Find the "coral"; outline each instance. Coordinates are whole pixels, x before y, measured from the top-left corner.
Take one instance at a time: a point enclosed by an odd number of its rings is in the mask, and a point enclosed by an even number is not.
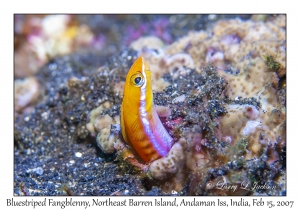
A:
[[[240,106],[227,104],[225,107],[228,112],[224,117],[220,117],[219,127],[221,135],[219,140],[227,136],[233,139],[233,143],[244,136],[248,136],[252,134],[249,141],[253,149],[253,153],[257,154],[261,147],[258,141],[259,136],[264,136],[264,138],[274,143],[280,138],[284,138],[284,133],[282,133],[282,123],[285,118],[285,113],[278,103],[278,98],[276,90],[278,86],[278,76],[281,77],[286,73],[276,74],[278,69],[285,69],[285,46],[284,25],[283,23],[285,16],[281,15],[267,22],[268,23],[236,20],[226,20],[218,22],[213,28],[214,36],[210,37],[206,32],[194,32],[172,44],[166,47],[165,54],[179,55],[178,53],[186,52],[196,61],[194,65],[197,66],[205,64],[205,62],[212,62],[221,70],[226,70],[217,72],[229,82],[226,88],[228,97],[234,99],[253,98],[261,102],[261,107],[253,107],[250,103]],[[280,119],[275,120],[272,114],[276,110]],[[253,157],[250,154],[249,159]],[[202,56],[206,54],[206,57]]]
[[[14,60],[15,70],[14,72],[17,77],[22,78],[35,74],[47,61],[48,60],[44,52],[45,51],[38,46],[40,46],[38,42],[39,41],[36,41],[36,45],[34,45],[30,42],[24,44],[14,51]]]
[[[103,103],[103,104],[96,108],[91,111],[90,110],[89,117],[89,121],[86,125],[87,130],[88,129],[90,133],[95,134],[97,130],[98,132],[100,131],[102,127],[106,127],[108,125],[112,124],[112,117],[111,119],[108,115],[107,118],[101,119],[101,117],[99,118],[100,115],[103,109],[107,109],[107,108],[111,107],[111,104],[108,102]],[[103,126],[100,124],[101,127],[97,126],[99,124],[99,119],[100,121],[101,123],[105,123],[106,126]],[[106,119],[108,119],[108,122],[105,122]],[[98,120],[96,120],[97,118]]]
[[[285,19],[285,15],[280,15],[273,20],[267,23],[259,22],[254,22],[250,20],[244,21],[238,19],[218,21],[212,29],[214,35],[209,37],[209,32],[202,31],[196,32],[190,32],[187,36],[182,38],[165,48],[165,54],[170,55],[184,52],[190,54],[194,61],[196,67],[203,65],[208,61],[214,62],[218,60],[219,64],[223,57],[226,61],[235,65],[244,65],[242,61],[244,57],[251,53],[261,57],[265,55],[274,55],[278,54],[278,62],[285,68],[285,29],[281,22]]]
[[[185,53],[178,53],[170,56],[166,56],[162,59],[160,63],[160,67],[163,69],[166,69],[173,77],[175,79],[180,75],[181,75],[185,76],[187,73],[188,71],[189,70],[183,67],[192,68],[194,67],[194,62],[190,55]]]
[[[170,83],[166,81],[162,78],[160,78],[154,81],[152,86],[152,90],[156,92],[160,92],[170,85]]]
[[[265,22],[257,21],[228,20],[220,21],[212,28],[213,36],[209,36],[209,32],[191,32],[186,36],[166,47],[158,54],[146,52],[140,52],[150,60],[155,73],[155,78],[159,78],[168,72],[171,77],[167,80],[172,86],[172,100],[160,99],[167,104],[172,102],[176,107],[171,106],[172,112],[171,116],[175,121],[168,121],[172,135],[178,135],[179,142],[175,143],[167,157],[157,160],[150,164],[149,171],[153,178],[164,181],[160,181],[162,189],[167,191],[180,189],[187,179],[194,182],[198,179],[198,184],[206,181],[201,174],[209,173],[209,167],[217,168],[231,161],[237,168],[243,169],[245,161],[252,161],[265,155],[266,162],[270,164],[279,160],[279,154],[275,146],[279,144],[284,148],[285,142],[285,106],[278,102],[283,100],[278,91],[279,81],[285,74],[285,31],[283,21],[285,16],[280,15]],[[205,68],[200,68],[209,62],[216,66],[218,75],[228,82],[224,91],[227,98],[223,103],[218,100],[212,100],[210,95],[199,87],[194,90],[192,85],[189,94],[181,87],[177,80],[189,77],[189,83],[193,84],[191,77],[191,68],[198,72],[203,72]],[[209,98],[201,98],[207,108],[210,119],[207,123],[198,119],[192,109],[186,112],[179,106],[187,103],[200,105],[199,98],[200,94]],[[252,178],[244,174],[242,180],[234,181],[237,172],[231,172],[227,176],[231,183],[240,183],[246,180],[252,183]],[[181,172],[189,171],[198,178],[189,178]],[[195,124],[201,125],[195,133]],[[192,190],[195,194],[204,192],[202,191]],[[181,91],[173,90],[178,85]],[[238,194],[248,194],[241,190]],[[210,193],[220,194],[216,190]],[[210,78],[203,76],[204,80]],[[179,124],[173,124],[178,120]],[[177,111],[182,114],[176,115]],[[174,156],[175,152],[179,156]]]
[[[15,80],[14,86],[15,92],[15,110],[18,112],[22,111],[23,109],[29,105],[34,103],[35,99],[36,101],[39,95],[39,90],[40,86],[38,82],[35,77],[28,77],[28,78],[21,80]]]
[[[97,136],[96,141],[98,146],[104,153],[111,154],[124,148],[125,146],[121,138],[120,131],[120,124],[112,124],[108,126],[110,127],[105,127],[102,129],[100,131]]]
[[[157,50],[162,48],[164,45],[163,41],[158,38],[159,37],[153,36],[149,36],[145,37],[142,37],[138,39],[135,41],[133,41],[130,45],[131,48],[137,51],[143,50],[145,47],[145,51],[147,49],[153,49]]]
[[[183,144],[185,144],[185,140],[183,139],[173,145],[167,157],[162,158],[151,163],[149,169],[151,177],[152,177],[159,180],[163,180],[167,179],[170,174],[175,174],[183,168],[184,164],[185,157],[184,154],[184,149]]]
[[[97,117],[95,120],[94,125],[95,130],[98,132],[102,130],[104,128],[112,124],[113,124],[113,117],[112,119],[109,115],[105,114],[107,115]]]
[[[27,42],[19,44],[15,52],[15,75],[18,77],[26,77],[34,74],[53,57],[60,55],[65,55],[70,53],[77,49],[93,44],[94,35],[86,25],[80,25],[74,24],[73,17],[70,15],[49,15],[37,17],[32,17],[28,15],[26,20],[22,25],[20,22],[20,28],[18,32],[21,36],[25,36]]]
[[[162,189],[168,192],[174,190],[178,192],[181,191],[182,188],[188,175],[187,171],[191,173],[203,172],[208,166],[210,161],[208,157],[211,157],[201,149],[201,134],[197,133],[192,134],[188,134],[186,138],[182,138],[177,141],[173,146],[167,157],[162,158],[151,163],[149,168],[149,172],[152,177],[160,181]]]
[[[159,117],[163,118],[161,117],[169,117],[171,114],[171,109],[169,107],[161,106],[155,106],[155,108],[157,112],[158,116],[159,114]]]

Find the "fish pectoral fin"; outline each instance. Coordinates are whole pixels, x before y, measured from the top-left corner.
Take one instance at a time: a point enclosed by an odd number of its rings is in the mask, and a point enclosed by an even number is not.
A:
[[[145,133],[144,128],[141,121],[138,116],[137,116],[135,120],[133,122],[130,127],[130,137],[132,138],[130,138],[133,144],[136,142],[142,142],[146,140],[145,137]]]

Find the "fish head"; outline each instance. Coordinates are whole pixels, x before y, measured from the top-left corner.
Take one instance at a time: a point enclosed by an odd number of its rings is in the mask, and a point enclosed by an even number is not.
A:
[[[151,73],[149,64],[147,63],[143,57],[139,57],[133,64],[130,69],[127,75],[124,90],[123,106],[124,105],[132,112],[136,114],[137,114],[141,111],[140,107],[142,106],[147,110],[151,109],[153,101],[153,96],[151,84]]]

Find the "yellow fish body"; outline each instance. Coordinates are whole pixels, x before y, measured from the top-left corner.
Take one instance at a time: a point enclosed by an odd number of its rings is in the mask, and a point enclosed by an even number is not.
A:
[[[162,124],[155,109],[151,84],[151,72],[148,64],[143,57],[139,57],[134,63],[130,69],[127,75],[125,84],[123,101],[121,107],[121,126],[123,138],[136,151],[143,161],[148,162],[166,156],[170,150],[173,143],[173,139],[168,133]]]

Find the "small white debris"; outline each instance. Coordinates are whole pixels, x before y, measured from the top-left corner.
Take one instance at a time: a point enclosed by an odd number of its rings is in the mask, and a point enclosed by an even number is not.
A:
[[[210,14],[209,16],[208,14],[208,19],[211,20],[216,20],[217,16],[216,14]]]
[[[42,118],[46,120],[47,118],[48,120],[48,113],[47,112],[43,112],[41,115]]]
[[[180,102],[182,102],[186,99],[186,95],[184,94],[182,95],[181,95],[173,99],[173,103]]]
[[[177,191],[173,190],[171,192],[172,195],[177,195],[179,193]]]
[[[79,158],[82,157],[82,153],[78,152],[77,153],[76,151],[75,156]]]
[[[241,130],[242,135],[247,136],[250,134],[255,132],[256,128],[261,128],[262,126],[261,127],[261,122],[252,120],[249,120],[246,125],[242,130],[242,132]]]
[[[35,171],[37,175],[42,175],[43,173],[43,168],[42,167],[38,167],[32,170]]]
[[[224,138],[223,136],[223,141],[228,143],[231,144],[232,142],[232,137],[230,136],[225,136]]]
[[[30,155],[31,154],[31,150],[29,149],[27,149],[26,152],[27,155]]]

